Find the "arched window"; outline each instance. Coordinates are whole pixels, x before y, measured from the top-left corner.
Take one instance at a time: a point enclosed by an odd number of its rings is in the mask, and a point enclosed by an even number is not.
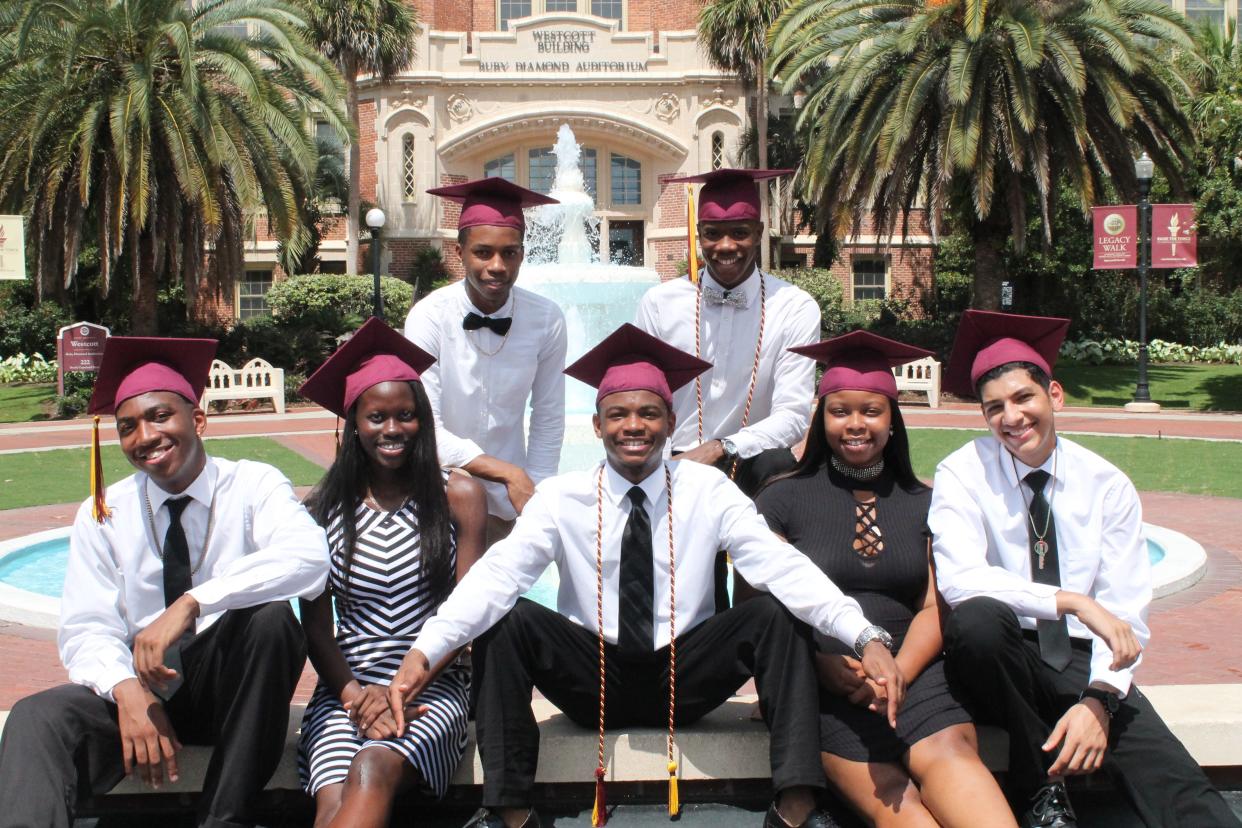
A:
[[[500,177],[515,183],[516,173],[516,168],[515,155],[512,153],[487,161],[484,165],[484,177]]]
[[[611,189],[611,199],[613,206],[632,205],[638,205],[642,204],[641,191],[641,163],[634,159],[612,152],[610,167]]]
[[[402,190],[403,200],[407,202],[414,201],[417,194],[415,168],[415,139],[413,134],[407,132],[402,139]]]
[[[711,138],[711,169],[716,170],[721,169],[724,165],[724,136],[722,132],[718,131],[712,133]]]

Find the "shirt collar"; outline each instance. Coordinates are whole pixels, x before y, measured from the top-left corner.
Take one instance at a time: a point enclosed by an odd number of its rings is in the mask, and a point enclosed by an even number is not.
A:
[[[1036,470],[1036,467],[1030,467],[1014,456],[1008,449],[1000,445],[1000,459],[1004,475],[1011,487],[1017,488],[1029,473]],[[1061,442],[1058,436],[1053,450],[1043,464],[1038,468],[1048,473],[1051,479],[1055,482],[1059,476],[1060,465],[1058,461],[1058,455],[1061,451]]]
[[[757,282],[759,271],[758,263],[756,264],[747,278],[732,288],[724,288],[713,278],[708,268],[704,267],[702,273],[705,286],[710,286],[722,292],[727,292],[731,295],[741,295],[744,309],[748,309],[756,292],[754,286]]]
[[[623,477],[605,460],[605,488],[613,505],[618,505],[625,500],[630,489],[637,485],[642,489],[647,499],[648,504],[655,504],[665,488],[664,464],[662,464],[646,478],[638,484],[631,483]]]
[[[486,313],[474,305],[465,287],[465,280],[461,279],[460,283],[462,287],[461,291],[463,314],[473,312],[481,316],[496,318],[512,317],[516,293],[516,285],[512,286],[508,297],[504,305],[493,313]]]
[[[188,496],[205,507],[209,509],[218,474],[218,470],[212,458],[208,455],[203,469],[191,484],[183,492],[176,494],[167,492],[160,487],[148,476],[146,480],[146,491],[153,513],[157,512],[168,500],[181,497]]]

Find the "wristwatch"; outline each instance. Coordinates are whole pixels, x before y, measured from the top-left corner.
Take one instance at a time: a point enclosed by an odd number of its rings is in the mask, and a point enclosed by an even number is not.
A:
[[[731,439],[725,438],[720,440],[721,445],[726,458],[731,461],[737,459],[738,455],[738,449]]]
[[[1119,709],[1119,699],[1117,694],[1115,693],[1092,687],[1088,687],[1082,691],[1079,698],[1079,703],[1089,698],[1097,700],[1104,708],[1110,720],[1115,716]]]
[[[859,635],[854,644],[854,649],[857,656],[861,659],[866,646],[873,641],[878,641],[890,651],[893,649],[894,643],[892,636],[883,628],[877,625],[872,625],[865,628]]]

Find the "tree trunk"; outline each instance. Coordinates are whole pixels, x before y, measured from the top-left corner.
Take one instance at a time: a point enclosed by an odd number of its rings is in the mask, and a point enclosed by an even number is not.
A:
[[[132,290],[131,336],[158,336],[157,311],[157,293],[156,274],[154,269],[155,249],[154,240],[144,231],[139,237],[136,251],[137,259],[136,282]]]
[[[347,212],[346,221],[346,272],[352,274],[366,271],[359,268],[358,256],[359,252],[360,200],[360,143],[365,138],[359,119],[359,113],[357,87],[357,72],[351,67],[345,67],[347,117],[354,126],[357,137],[349,142]]]
[[[1003,252],[1004,245],[1008,235],[1008,226],[1003,220],[999,221],[995,218],[996,212],[995,208],[989,217],[975,224],[974,234],[974,270],[972,308],[996,311],[1000,309],[1001,283],[1006,274]]]
[[[768,84],[764,65],[762,62],[757,69],[756,128],[758,155],[758,170],[768,170]],[[770,226],[772,218],[769,207],[770,182],[764,181],[759,185],[761,213],[765,224],[761,254],[761,266],[763,270],[770,270],[771,250]]]

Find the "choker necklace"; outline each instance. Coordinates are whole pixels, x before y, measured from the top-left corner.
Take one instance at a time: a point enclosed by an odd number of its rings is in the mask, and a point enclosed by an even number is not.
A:
[[[875,463],[869,466],[860,468],[851,466],[842,461],[834,454],[830,454],[830,462],[835,471],[848,478],[860,481],[871,481],[877,479],[884,471],[885,463],[882,457]]]

